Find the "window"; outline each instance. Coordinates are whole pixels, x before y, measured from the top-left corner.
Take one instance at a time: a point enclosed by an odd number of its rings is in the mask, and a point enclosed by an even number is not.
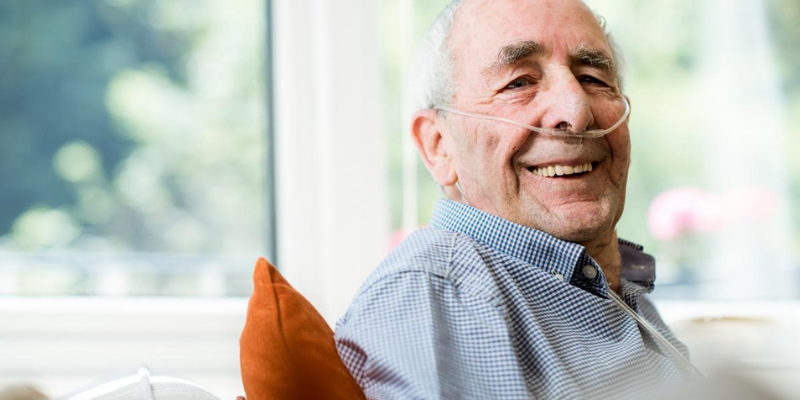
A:
[[[276,38],[276,142],[269,140],[267,73],[266,11],[263,2],[115,0],[69,1],[6,2],[1,6],[0,107],[0,294],[247,295],[251,265],[256,255],[282,253],[281,267],[311,291],[347,285],[330,303],[341,312],[362,278],[404,233],[426,224],[439,190],[421,164],[408,138],[403,86],[416,43],[446,1],[393,0],[370,6],[326,3],[308,13],[277,1],[281,36]],[[633,158],[625,214],[619,225],[620,235],[640,243],[659,260],[658,296],[665,298],[791,298],[797,295],[800,216],[799,142],[800,80],[794,75],[800,10],[791,0],[769,0],[723,5],[716,0],[692,1],[592,0],[588,4],[604,16],[627,57],[626,90],[632,99]],[[273,144],[279,168],[270,168]],[[336,274],[359,270],[345,278]]]
[[[272,251],[271,215],[268,149],[265,65],[267,34],[264,1],[180,0],[149,0],[43,1],[4,1],[0,6],[0,255],[0,295],[108,294],[113,295],[249,295],[251,268],[257,255]]]

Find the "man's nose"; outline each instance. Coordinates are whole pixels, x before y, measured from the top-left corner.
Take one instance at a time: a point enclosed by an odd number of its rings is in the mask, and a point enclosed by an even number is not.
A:
[[[570,73],[560,76],[551,83],[550,87],[544,95],[548,96],[547,108],[541,122],[543,128],[560,129],[568,129],[574,132],[582,132],[591,128],[594,121],[589,98],[583,88],[574,76]]]

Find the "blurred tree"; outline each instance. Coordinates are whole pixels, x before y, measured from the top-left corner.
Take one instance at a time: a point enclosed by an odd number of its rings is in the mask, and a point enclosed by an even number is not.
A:
[[[184,0],[15,0],[0,3],[0,195],[0,249],[21,250],[73,249],[160,252],[192,252],[261,251],[264,243],[263,210],[264,123],[263,78],[264,13],[262,1]]]
[[[783,93],[787,102],[787,111],[785,127],[786,131],[786,158],[789,164],[790,194],[789,204],[793,206],[793,229],[796,233],[794,239],[794,253],[796,258],[800,258],[800,202],[800,75],[799,71],[800,61],[800,2],[794,0],[768,0],[773,40],[776,46],[776,54],[782,85]]]
[[[66,0],[62,1],[32,0],[0,1],[0,189],[0,233],[8,232],[17,217],[33,205],[58,208],[75,206],[78,201],[78,194],[71,182],[62,178],[54,168],[52,160],[64,145],[79,140],[102,155],[101,174],[108,177],[135,146],[114,122],[106,108],[106,91],[112,79],[120,69],[144,63],[159,63],[176,80],[182,80],[182,65],[189,34],[166,35],[153,30],[146,15],[155,2],[148,0],[135,1],[125,6],[115,6],[103,1]]]

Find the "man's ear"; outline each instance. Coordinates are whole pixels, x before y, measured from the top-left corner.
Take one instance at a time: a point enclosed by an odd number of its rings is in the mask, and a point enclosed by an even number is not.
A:
[[[412,119],[411,133],[415,144],[421,156],[423,162],[435,180],[441,185],[446,187],[454,185],[458,180],[455,170],[455,166],[452,158],[445,145],[440,127],[436,122],[438,114],[437,110],[426,109],[417,111],[413,114]]]

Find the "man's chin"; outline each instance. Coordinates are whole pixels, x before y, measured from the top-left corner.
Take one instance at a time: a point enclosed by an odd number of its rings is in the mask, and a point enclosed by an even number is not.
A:
[[[610,226],[595,226],[591,227],[584,227],[561,231],[552,233],[548,232],[551,235],[561,240],[577,243],[587,243],[596,240],[612,231]]]
[[[596,204],[591,206],[562,207],[548,214],[545,219],[538,222],[539,229],[559,239],[572,242],[583,243],[594,240],[612,231],[615,223],[614,219],[615,215],[609,207],[604,207]]]

